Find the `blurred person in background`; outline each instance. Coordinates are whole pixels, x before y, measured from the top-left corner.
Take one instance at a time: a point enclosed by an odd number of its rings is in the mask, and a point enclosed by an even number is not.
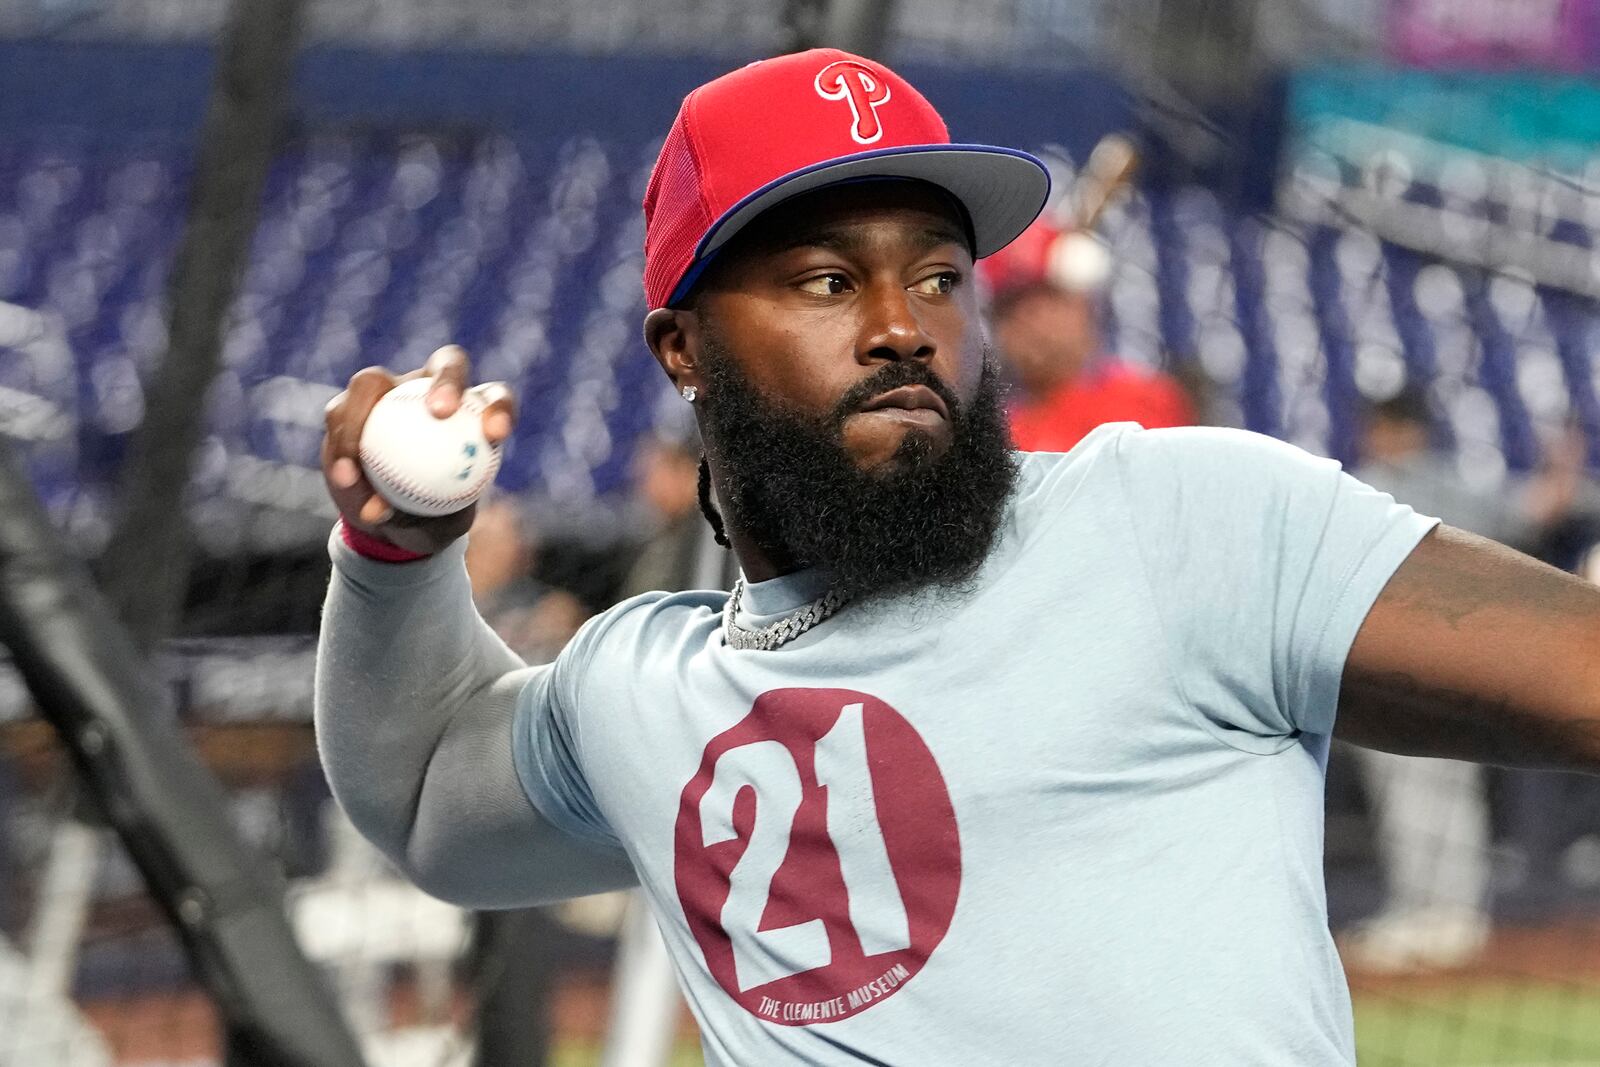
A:
[[[1589,899],[1600,879],[1595,865],[1594,846],[1600,839],[1600,784],[1586,777],[1559,773],[1506,770],[1504,788],[1496,795],[1502,802],[1505,832],[1510,845],[1504,890],[1496,905],[1521,921],[1543,921],[1569,908],[1579,899]],[[1572,572],[1594,584],[1600,584],[1600,484],[1588,477],[1581,482],[1572,508],[1544,531],[1536,554],[1550,564]],[[1574,428],[1553,453],[1552,466],[1568,465],[1581,470],[1585,449],[1583,436]]]
[[[639,449],[633,467],[635,501],[646,523],[653,526],[624,582],[624,598],[655,590],[676,591],[704,587],[729,588],[738,574],[731,557],[717,546],[700,514],[700,450],[698,431],[681,402],[670,409]]]
[[[482,615],[509,647],[529,663],[545,663],[554,658],[591,613],[574,593],[545,584],[534,577],[539,547],[536,534],[514,503],[503,497],[481,506],[474,520],[468,541],[466,564],[471,581],[473,600]]]
[[[585,948],[548,908],[476,912],[472,965],[479,994],[476,1061],[479,1067],[538,1067],[548,1061],[553,1034],[551,1015],[555,980],[565,962]],[[527,663],[545,663],[553,660],[590,614],[574,594],[547,585],[534,577],[539,548],[537,535],[514,501],[501,496],[480,505],[469,533],[465,561],[474,605],[502,640]]]
[[[990,314],[997,348],[1016,388],[1009,411],[1011,433],[1019,450],[1066,452],[1098,424],[1133,421],[1147,429],[1194,425],[1194,406],[1182,385],[1168,374],[1127,363],[1105,350],[1100,327],[1104,296],[1111,274],[1110,253],[1099,239],[1080,231],[1058,232],[1045,222],[1036,222],[1011,248],[985,262],[983,269],[993,293]]]
[[[1522,485],[1477,492],[1462,480],[1454,453],[1434,448],[1428,397],[1422,389],[1412,387],[1387,400],[1372,405],[1364,421],[1358,477],[1427,513],[1453,517],[1446,521],[1525,552],[1537,552],[1546,534],[1573,512],[1582,483],[1582,438],[1567,438],[1554,448],[1545,467]]]
[[[1520,922],[1540,922],[1555,918],[1585,900],[1592,911],[1595,901],[1593,894],[1600,881],[1594,845],[1600,842],[1600,783],[1588,776],[1536,771],[1504,770],[1505,785],[1495,795],[1502,805],[1504,829],[1511,845],[1503,893],[1496,905]],[[1600,586],[1600,508],[1591,493],[1545,542],[1549,561]]]
[[[1387,882],[1385,903],[1377,915],[1358,925],[1343,942],[1346,963],[1378,974],[1459,966],[1475,958],[1487,944],[1490,929],[1491,827],[1483,768],[1469,762],[1399,756],[1370,749],[1355,749],[1376,820],[1378,854]],[[1581,479],[1581,453],[1564,446],[1554,450],[1549,465],[1515,492],[1472,490],[1459,475],[1455,455],[1433,447],[1428,395],[1420,388],[1409,388],[1367,411],[1362,435],[1362,459],[1355,476],[1424,513],[1525,552],[1537,553],[1547,533],[1570,514]]]

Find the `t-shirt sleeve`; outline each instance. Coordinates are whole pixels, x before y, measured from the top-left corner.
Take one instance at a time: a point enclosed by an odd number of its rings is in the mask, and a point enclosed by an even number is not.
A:
[[[1224,740],[1252,751],[1274,751],[1300,733],[1331,734],[1345,660],[1359,628],[1390,576],[1436,522],[1344,473],[1339,464],[1259,434],[1214,427],[1123,432],[1116,446],[1132,528],[1167,643],[1174,680],[1183,696]]]
[[[547,821],[573,836],[614,848],[621,848],[619,840],[601,812],[583,770],[582,749],[583,680],[594,659],[611,613],[602,613],[586,623],[551,664],[535,673],[520,692],[513,727],[513,750],[517,772],[532,804]]]

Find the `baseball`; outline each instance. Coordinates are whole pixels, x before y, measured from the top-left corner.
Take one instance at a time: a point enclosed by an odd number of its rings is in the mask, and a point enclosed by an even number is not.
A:
[[[1050,280],[1069,292],[1099,293],[1109,280],[1112,268],[1111,256],[1105,243],[1093,235],[1080,231],[1069,231],[1057,238],[1050,249],[1047,271]]]
[[[436,517],[459,511],[474,502],[495,478],[502,450],[485,439],[482,424],[486,404],[479,397],[467,392],[456,412],[447,418],[434,417],[425,404],[433,378],[419,378],[398,385],[379,400],[368,417],[359,442],[360,464],[377,492],[395,509],[415,516]]]

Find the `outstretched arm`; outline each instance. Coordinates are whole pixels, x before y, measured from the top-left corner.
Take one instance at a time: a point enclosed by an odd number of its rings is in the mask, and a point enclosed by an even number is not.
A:
[[[334,576],[325,609],[318,657],[316,719],[320,755],[336,796],[356,827],[423,890],[467,907],[507,907],[541,903],[635,884],[635,876],[624,854],[583,842],[550,825],[531,805],[513,765],[512,727],[517,702],[539,691],[537,675],[551,668],[525,668],[473,609],[460,544],[428,560],[398,565],[364,559],[336,540]]]
[[[550,710],[547,668],[526,668],[491,631],[473,607],[461,536],[471,523],[471,509],[435,519],[414,519],[395,514],[364,478],[356,458],[361,430],[375,402],[398,381],[379,367],[361,371],[329,407],[322,462],[331,495],[360,554],[338,533],[333,540],[334,573],[322,621],[317,669],[315,713],[320,754],[336,797],[356,826],[425,891],[469,907],[508,907],[544,902],[633,884],[635,877],[623,852],[578,840],[550,824],[531,804],[513,761],[513,726],[519,704],[534,718]],[[452,345],[435,353],[422,373],[436,378],[429,406],[441,418],[455,411],[469,382],[466,353]],[[504,386],[487,386],[485,432],[495,442],[509,434],[514,413]]]
[[[1517,766],[1576,769],[1600,773],[1600,588],[1483,538],[1441,525],[1424,538],[1390,579],[1359,630],[1344,669],[1335,735],[1356,744],[1403,754],[1438,756]]]

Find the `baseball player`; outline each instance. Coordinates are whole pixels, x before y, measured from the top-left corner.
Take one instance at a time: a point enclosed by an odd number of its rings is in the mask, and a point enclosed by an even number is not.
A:
[[[1418,514],[1298,449],[1242,431],[1101,426],[1067,454],[1018,454],[1009,448],[972,267],[1024,229],[1046,200],[1047,176],[1035,159],[1010,149],[950,143],[944,123],[917,90],[879,63],[834,51],[814,51],[748,65],[690,93],[668,133],[645,198],[647,343],[698,421],[707,451],[703,506],[743,571],[732,591],[639,595],[591,620],[551,666],[524,668],[473,613],[460,538],[470,516],[409,520],[374,495],[354,457],[363,419],[392,379],[364,370],[329,410],[324,469],[340,514],[317,676],[319,745],[336,795],[358,827],[424,889],[472,908],[519,906],[639,883],[654,909],[713,1065],[832,1064],[1325,1065],[1354,1063],[1350,1001],[1326,920],[1321,861],[1323,770],[1330,735],[1394,751],[1534,765],[1600,768],[1600,589]],[[453,412],[469,381],[466,354],[448,347],[429,360],[435,412]],[[503,439],[514,418],[504,387],[487,386],[486,433]]]

